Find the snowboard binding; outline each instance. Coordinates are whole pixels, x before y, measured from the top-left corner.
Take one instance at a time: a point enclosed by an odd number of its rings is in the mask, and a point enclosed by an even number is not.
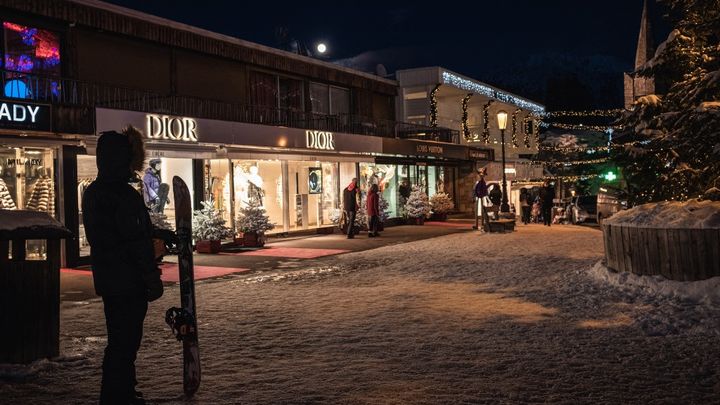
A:
[[[171,307],[166,312],[165,320],[172,330],[179,342],[194,336],[196,333],[195,326],[195,322],[192,314],[183,308]]]

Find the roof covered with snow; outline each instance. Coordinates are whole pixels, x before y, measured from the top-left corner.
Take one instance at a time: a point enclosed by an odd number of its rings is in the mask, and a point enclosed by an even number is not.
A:
[[[663,202],[646,204],[622,211],[605,220],[605,224],[654,228],[695,229],[720,229],[720,202],[714,201],[703,201],[692,200],[684,202]]]
[[[71,232],[68,230],[59,222],[46,213],[42,212],[25,210],[6,210],[0,209],[0,239],[51,239],[66,238],[71,236]]]

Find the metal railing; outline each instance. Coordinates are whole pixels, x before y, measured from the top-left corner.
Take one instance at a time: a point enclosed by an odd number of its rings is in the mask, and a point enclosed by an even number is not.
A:
[[[457,143],[459,139],[459,131],[388,120],[381,120],[350,114],[329,115],[290,109],[250,105],[186,96],[163,94],[111,85],[92,83],[66,78],[35,75],[12,71],[0,70],[0,82],[4,97],[31,100],[36,102],[87,107],[99,107],[182,116],[297,128],[385,137]]]

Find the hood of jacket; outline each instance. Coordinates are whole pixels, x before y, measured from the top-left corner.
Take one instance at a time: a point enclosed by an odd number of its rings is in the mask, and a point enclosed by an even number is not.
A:
[[[131,162],[131,146],[127,136],[114,131],[102,132],[98,142],[96,152],[96,162],[98,170],[98,179],[104,181],[128,181],[132,177]]]

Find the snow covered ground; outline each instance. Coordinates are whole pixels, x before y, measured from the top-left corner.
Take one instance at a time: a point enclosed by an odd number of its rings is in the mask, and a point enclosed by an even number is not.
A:
[[[447,404],[467,403],[720,404],[720,308],[708,301],[700,303],[617,279],[597,264],[602,257],[602,239],[599,231],[580,227],[530,225],[510,234],[463,233],[300,263],[281,272],[257,274],[197,283],[203,384],[194,400],[182,401],[180,350],[163,321],[164,310],[178,301],[177,288],[170,288],[159,302],[151,304],[146,325],[146,336],[138,358],[140,388],[152,403],[241,404]],[[62,359],[20,368],[0,367],[0,403],[91,403],[97,396],[104,336],[102,306],[98,301],[63,306]]]

